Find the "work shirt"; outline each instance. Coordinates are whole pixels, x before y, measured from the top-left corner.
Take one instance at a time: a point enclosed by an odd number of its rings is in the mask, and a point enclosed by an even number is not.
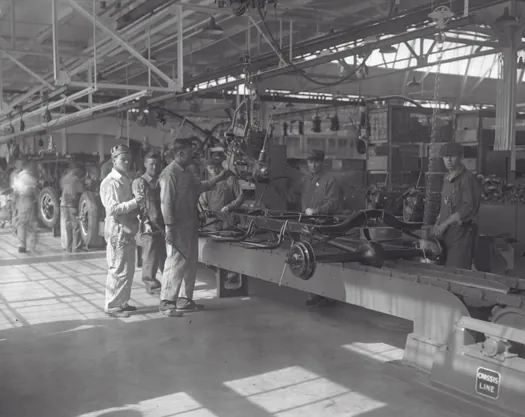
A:
[[[448,174],[444,177],[441,199],[440,212],[437,223],[440,224],[448,219],[453,213],[459,213],[461,223],[468,223],[474,220],[478,213],[481,200],[481,188],[475,176],[462,165],[454,175]]]
[[[217,184],[215,188],[201,194],[199,201],[202,210],[209,211],[219,212],[226,206],[233,208],[237,207],[242,204],[243,198],[242,190],[241,190],[239,182],[236,177],[229,177],[229,178]]]
[[[113,168],[112,170],[101,183],[100,190],[101,201],[106,211],[105,231],[106,239],[110,236],[120,236],[122,232],[130,237],[134,237],[138,231],[138,203],[134,198],[132,192],[132,181],[128,177],[123,175]]]
[[[160,192],[160,184],[157,178],[153,178],[149,174],[145,173],[140,177],[134,180],[132,188],[134,196],[144,196],[144,199],[139,208],[142,214],[140,228],[142,233],[145,229],[145,223],[148,219],[163,230],[164,225],[161,211]]]
[[[60,205],[63,207],[71,207],[78,208],[80,194],[83,193],[84,189],[81,179],[71,170],[66,172],[62,178],[61,183],[62,192]]]
[[[333,175],[322,171],[315,174],[310,173],[304,176],[298,186],[301,191],[301,204],[303,213],[307,208],[318,209],[318,213],[327,215],[338,213],[341,201],[340,190]]]

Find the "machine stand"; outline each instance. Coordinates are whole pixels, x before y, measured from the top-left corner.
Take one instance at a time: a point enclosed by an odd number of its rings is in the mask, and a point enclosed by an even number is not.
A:
[[[493,409],[505,410],[507,415],[523,415],[525,392],[525,359],[510,351],[508,347],[515,343],[521,345],[525,344],[525,331],[504,325],[482,321],[468,317],[463,317],[457,322],[447,345],[440,347],[436,353],[430,377],[433,383],[460,392]],[[468,335],[474,333],[482,333],[487,339],[482,343],[472,343],[472,337]]]
[[[217,297],[220,298],[245,297],[248,296],[248,279],[247,275],[239,274],[240,283],[238,288],[230,288],[226,285],[227,275],[231,272],[220,268],[216,268],[215,277],[216,275],[217,289]]]

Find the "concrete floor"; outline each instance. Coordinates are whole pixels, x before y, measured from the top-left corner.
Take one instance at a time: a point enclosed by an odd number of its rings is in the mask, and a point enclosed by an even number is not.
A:
[[[406,335],[411,330],[406,322],[349,306],[321,311],[307,311],[302,304],[304,296],[292,290],[257,281],[251,282],[251,298],[217,300],[210,270],[202,269],[195,295],[207,308],[182,318],[167,318],[157,313],[157,300],[146,294],[137,273],[132,302],[141,310],[129,319],[106,319],[102,309],[105,275],[104,252],[69,257],[59,254],[59,239],[43,236],[51,255],[20,256],[12,249],[15,243],[9,235],[0,235],[0,417],[263,417],[328,416],[391,417],[487,417],[495,414],[428,386],[427,377],[399,364]]]

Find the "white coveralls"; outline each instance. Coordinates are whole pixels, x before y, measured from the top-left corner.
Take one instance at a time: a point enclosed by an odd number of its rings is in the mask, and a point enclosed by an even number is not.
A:
[[[167,256],[162,277],[161,301],[167,301],[176,302],[180,298],[192,301],[198,265],[198,230],[200,225],[197,206],[200,194],[212,188],[214,183],[210,181],[201,182],[191,170],[184,169],[174,160],[163,171],[160,176],[161,196],[161,206],[164,223],[173,229],[173,244],[167,244]]]
[[[102,181],[100,188],[101,199],[106,211],[106,215],[104,232],[107,245],[107,253],[108,273],[107,277],[105,307],[106,312],[118,311],[127,304],[130,298],[133,279],[135,270],[136,252],[135,236],[138,232],[137,203],[132,194],[132,180],[124,176],[114,169]]]
[[[19,242],[18,248],[26,250],[28,242],[31,250],[35,249],[37,243],[38,223],[37,225],[36,207],[37,179],[33,176],[29,170],[25,169],[13,175],[12,186],[15,199],[15,212],[16,232]]]

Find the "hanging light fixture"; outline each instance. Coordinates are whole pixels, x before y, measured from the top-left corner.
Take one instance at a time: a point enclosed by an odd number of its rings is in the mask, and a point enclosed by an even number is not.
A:
[[[415,76],[413,76],[411,80],[405,85],[410,88],[419,88],[421,87],[421,83],[418,81],[417,81]]]
[[[391,45],[388,46],[380,47],[379,52],[382,54],[393,54],[397,53],[397,48]]]
[[[224,33],[224,29],[219,25],[216,22],[215,17],[211,16],[208,24],[204,29],[205,32],[210,34],[217,35],[221,35]]]
[[[510,14],[510,12],[509,7],[505,7],[504,10],[503,14],[495,20],[495,23],[504,27],[514,27],[519,25],[519,22],[517,17]]]

